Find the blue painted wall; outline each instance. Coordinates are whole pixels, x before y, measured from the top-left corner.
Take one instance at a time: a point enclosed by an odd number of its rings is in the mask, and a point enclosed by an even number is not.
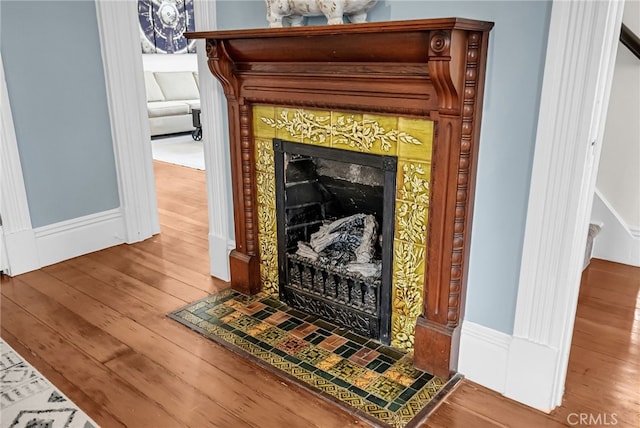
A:
[[[369,21],[399,20],[458,16],[496,22],[491,34],[484,104],[469,272],[465,319],[508,334],[512,334],[521,260],[530,180],[551,6],[549,1],[401,1],[379,1],[369,15]],[[220,29],[266,28],[264,1],[218,1],[218,25]],[[310,24],[325,24],[325,18],[316,17],[310,20]]]
[[[4,1],[0,2],[0,43],[25,179],[33,225],[37,227],[110,209],[119,206],[115,169],[94,4],[88,1],[50,2]],[[455,16],[495,21],[491,35],[481,140],[466,311],[466,319],[508,334],[512,334],[538,110],[551,5],[547,2],[468,1],[379,1],[370,14],[370,21],[377,21]],[[266,27],[264,2],[218,0],[218,29],[261,28]],[[315,17],[311,23],[324,24],[324,19]]]
[[[35,228],[115,208],[120,206],[103,68],[98,32],[95,4],[91,1],[4,1],[0,2],[0,45],[32,223]]]

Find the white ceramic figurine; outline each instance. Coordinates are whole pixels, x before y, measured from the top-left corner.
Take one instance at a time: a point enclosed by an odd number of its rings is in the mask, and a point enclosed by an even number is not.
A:
[[[289,17],[292,26],[301,26],[305,16],[314,16],[325,15],[330,25],[343,23],[343,15],[347,16],[350,22],[357,23],[366,22],[367,13],[377,2],[377,0],[265,0],[267,11],[267,18],[270,27],[283,27],[282,21],[283,17]]]

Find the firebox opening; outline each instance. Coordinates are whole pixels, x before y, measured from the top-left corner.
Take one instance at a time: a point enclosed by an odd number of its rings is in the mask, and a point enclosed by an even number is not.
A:
[[[389,344],[390,320],[392,250],[396,169],[397,161],[395,157],[375,155],[274,140],[276,175],[276,194],[279,276],[279,294],[282,301],[302,311],[328,320],[361,335]]]

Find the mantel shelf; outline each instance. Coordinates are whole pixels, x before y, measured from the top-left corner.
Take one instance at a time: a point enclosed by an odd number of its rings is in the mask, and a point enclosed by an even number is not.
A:
[[[266,38],[325,36],[331,35],[384,33],[439,30],[446,29],[451,30],[456,29],[465,30],[488,31],[493,28],[494,22],[483,21],[453,17],[448,18],[396,21],[335,25],[326,25],[290,27],[231,30],[188,32],[184,34],[187,39],[233,39]]]

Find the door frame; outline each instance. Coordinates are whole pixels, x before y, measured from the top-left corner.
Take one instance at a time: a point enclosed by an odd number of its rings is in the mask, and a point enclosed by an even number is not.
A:
[[[140,241],[160,232],[156,194],[147,114],[137,8],[137,2],[115,2],[111,0],[96,0],[97,16],[111,121],[119,191],[126,227],[126,242],[131,243]],[[203,127],[203,142],[208,206],[209,232],[210,274],[224,280],[230,280],[228,254],[235,245],[230,234],[227,186],[229,182],[225,160],[228,156],[221,126]],[[206,124],[221,124],[224,117],[221,90],[207,66],[206,48],[201,42],[197,48],[202,122]],[[216,28],[216,0],[199,0],[194,2],[195,23],[198,29]]]
[[[532,172],[513,334],[508,352],[504,395],[544,411],[550,411],[561,404],[564,390],[594,192],[617,51],[624,1],[557,1],[553,2],[549,32]]]

